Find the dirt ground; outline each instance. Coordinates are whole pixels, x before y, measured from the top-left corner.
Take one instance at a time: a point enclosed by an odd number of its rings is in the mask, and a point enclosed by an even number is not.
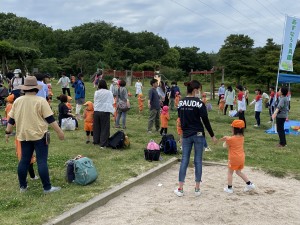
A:
[[[132,225],[139,224],[156,225],[160,224],[167,225],[180,224],[235,225],[239,224],[252,225],[272,225],[277,224],[286,225],[291,225],[300,224],[300,182],[294,179],[286,178],[282,179],[269,176],[263,172],[249,168],[245,168],[244,171],[252,182],[256,184],[256,189],[248,193],[243,192],[245,184],[235,173],[233,182],[234,194],[224,193],[223,189],[226,185],[227,168],[224,166],[203,166],[203,172],[201,188],[201,196],[197,197],[194,196],[194,168],[188,168],[183,197],[177,197],[173,192],[178,184],[178,172],[180,164],[176,164],[165,172],[141,185],[135,187],[117,197],[106,204],[77,221],[72,225],[81,225],[100,224],[104,225],[125,224]]]

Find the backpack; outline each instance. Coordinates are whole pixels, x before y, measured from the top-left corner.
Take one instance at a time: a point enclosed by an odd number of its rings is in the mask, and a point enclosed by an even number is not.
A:
[[[160,145],[160,151],[164,152],[166,154],[177,154],[177,146],[174,136],[171,134],[167,134],[163,136],[161,141],[159,145]]]
[[[114,149],[121,149],[125,147],[125,143],[124,145],[125,139],[125,135],[123,131],[121,130],[118,131],[110,137],[109,136],[108,142],[108,146],[113,148]]]
[[[74,171],[75,177],[74,182],[81,185],[85,185],[89,184],[93,182],[97,179],[98,175],[96,168],[95,168],[93,163],[92,160],[87,157],[83,157],[73,161],[74,165]]]
[[[147,145],[146,149],[144,149],[144,156],[145,160],[152,161],[159,161],[160,157],[160,148],[158,144],[153,141],[155,140],[150,140],[148,144]]]

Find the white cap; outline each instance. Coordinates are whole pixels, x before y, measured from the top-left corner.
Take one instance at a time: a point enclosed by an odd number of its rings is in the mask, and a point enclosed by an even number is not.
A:
[[[112,79],[113,82],[117,82],[118,80],[115,78]]]

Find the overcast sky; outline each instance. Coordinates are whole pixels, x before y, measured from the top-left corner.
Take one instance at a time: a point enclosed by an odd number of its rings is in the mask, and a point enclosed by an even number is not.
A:
[[[61,29],[66,30],[85,23],[99,21],[104,21],[125,29],[131,32],[138,32],[147,30],[167,39],[171,47],[177,46],[184,47],[190,47],[195,46],[209,53],[213,51],[217,53],[226,38],[231,34],[244,34],[255,40],[255,47],[260,46],[264,46],[268,38],[273,38],[276,43],[281,45],[285,20],[285,15],[300,17],[300,1],[294,0],[0,0],[0,11],[5,13],[10,12],[22,17],[37,21],[55,29]]]

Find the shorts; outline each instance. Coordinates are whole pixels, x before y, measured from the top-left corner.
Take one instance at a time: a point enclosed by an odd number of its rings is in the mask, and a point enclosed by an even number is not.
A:
[[[84,98],[80,98],[76,100],[75,99],[75,103],[79,105],[83,105],[85,103],[85,99]]]
[[[230,168],[232,170],[242,170],[244,168],[244,164],[236,165],[232,165],[229,161],[228,163],[228,168]]]

